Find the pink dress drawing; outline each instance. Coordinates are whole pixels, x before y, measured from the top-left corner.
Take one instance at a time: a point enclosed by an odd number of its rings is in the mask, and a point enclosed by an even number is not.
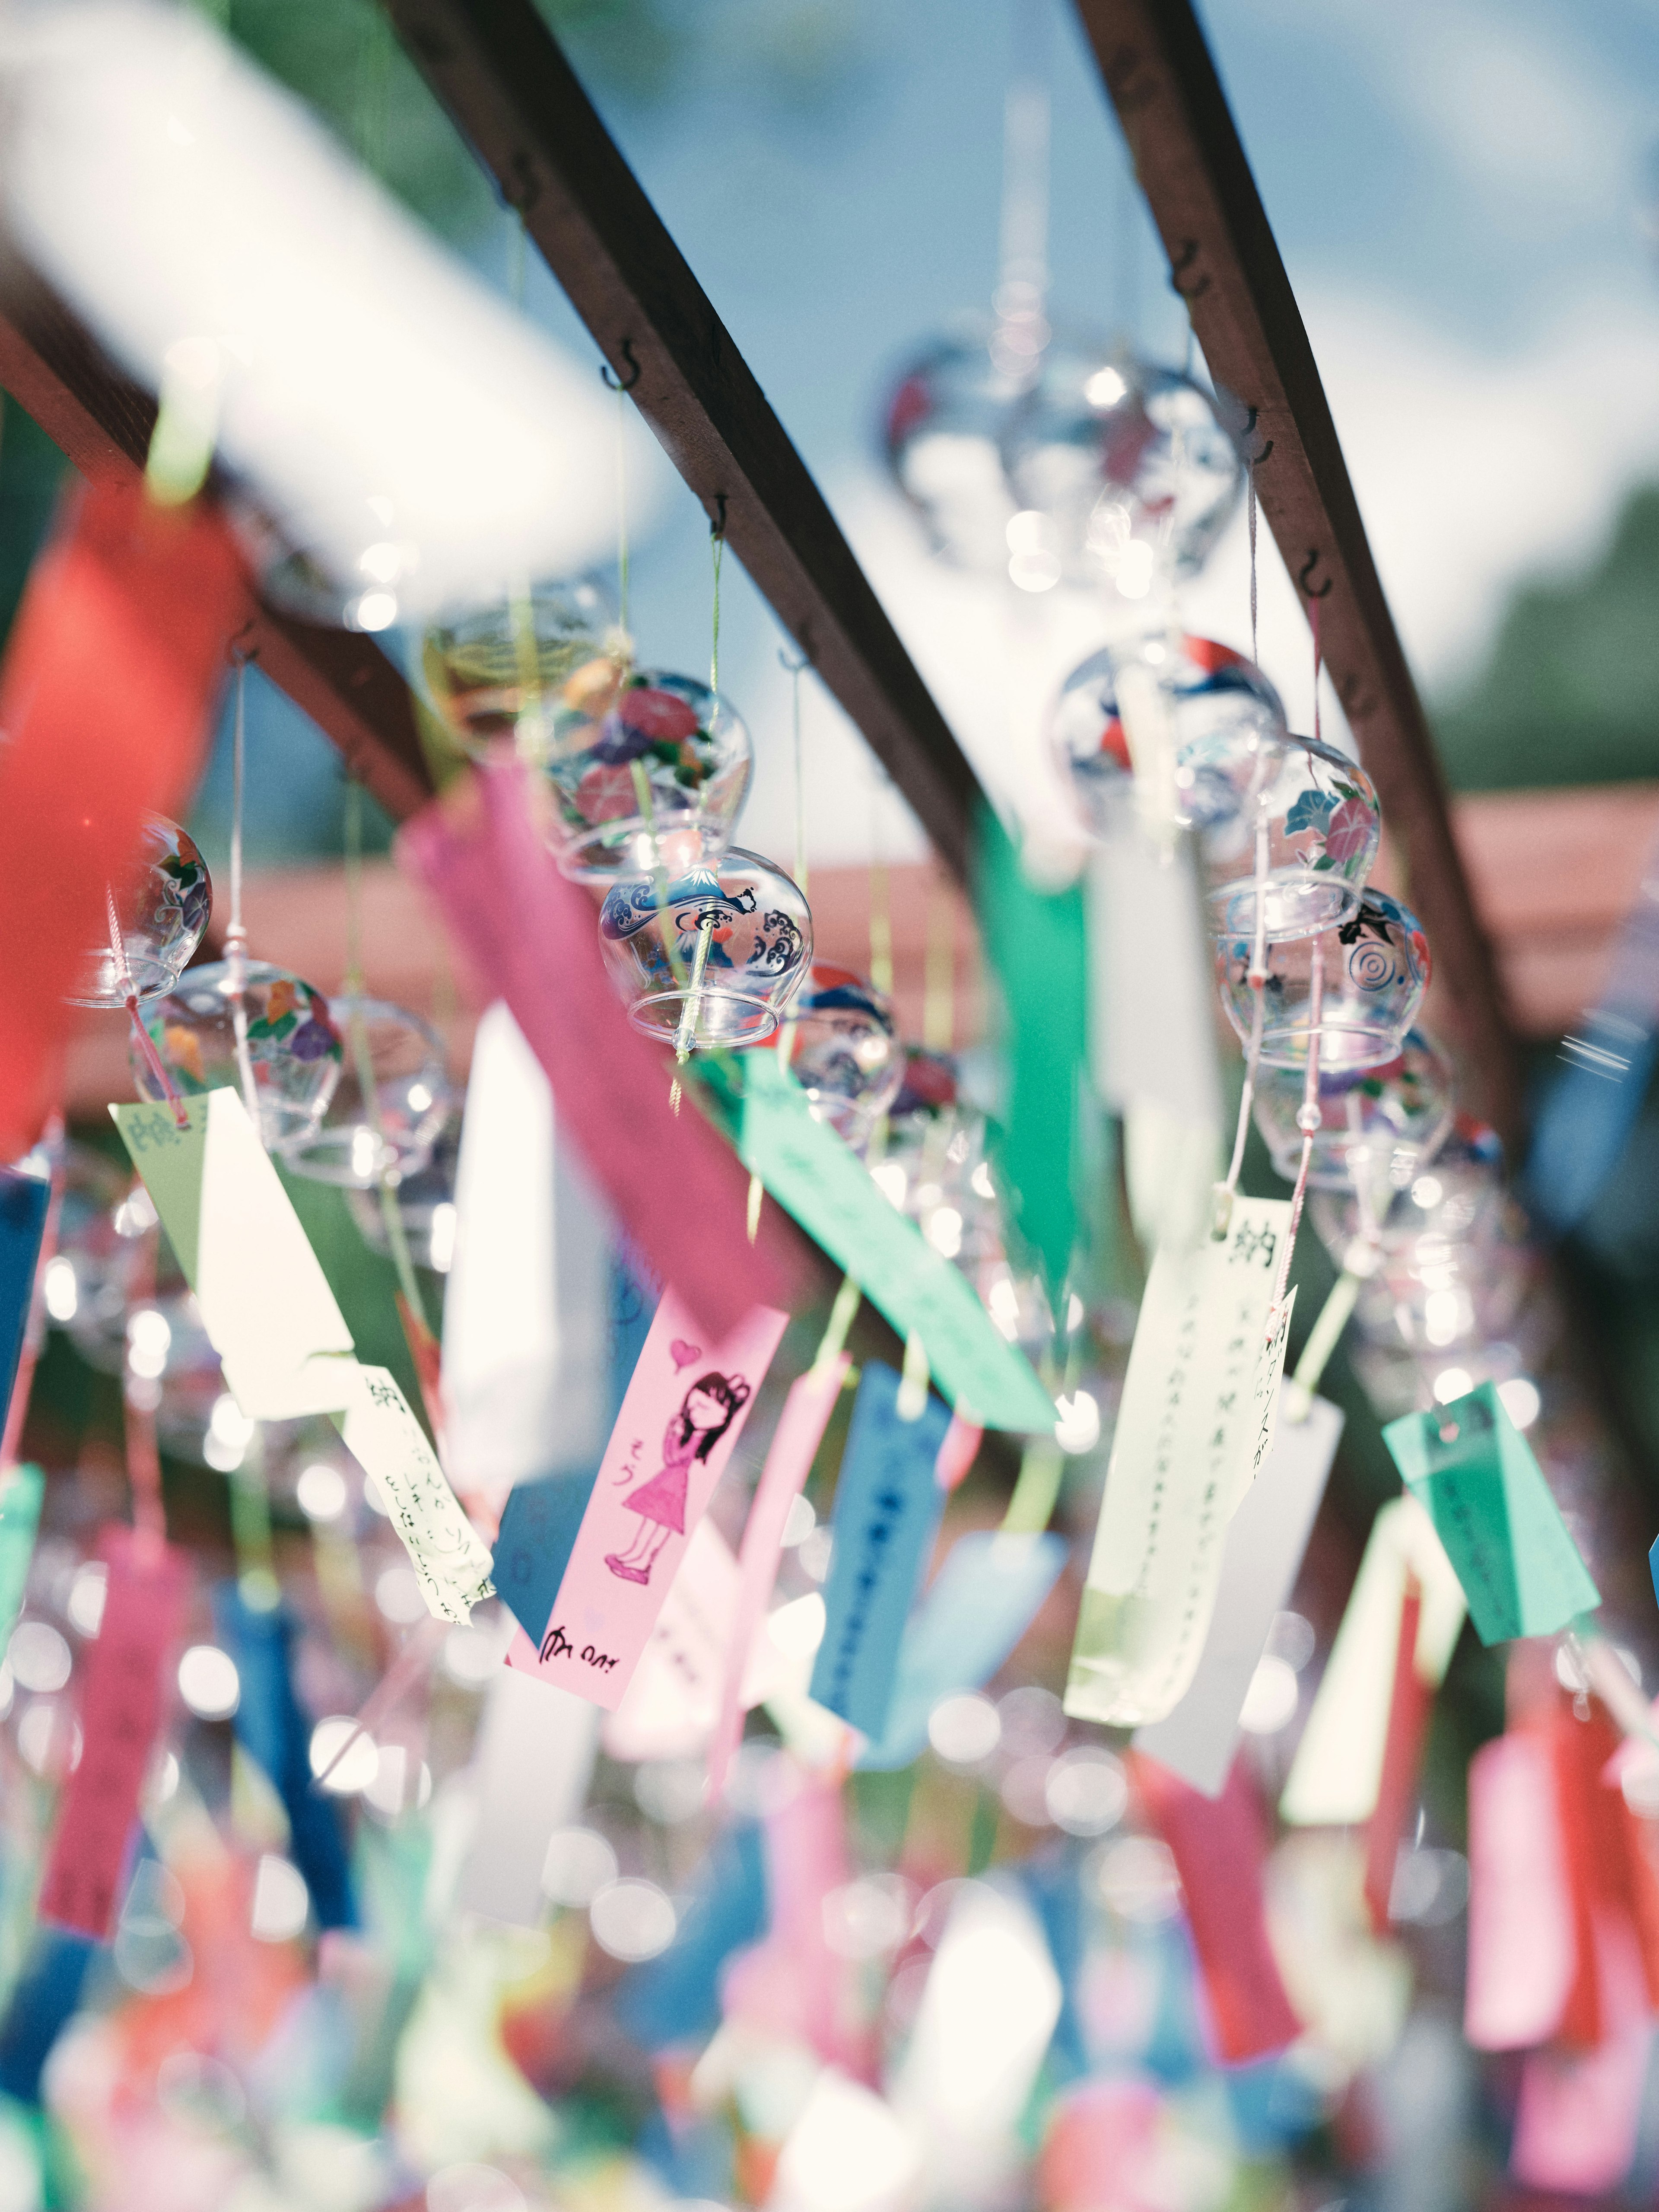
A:
[[[677,1413],[670,1421],[664,1436],[662,1470],[623,1502],[624,1508],[678,1534],[684,1534],[690,1468],[703,1437],[696,1429],[681,1442],[682,1418]]]
[[[684,1535],[691,1467],[698,1461],[708,1461],[750,1394],[750,1387],[742,1376],[710,1372],[693,1384],[664,1434],[662,1468],[623,1502],[623,1508],[640,1516],[640,1531],[621,1551],[605,1554],[605,1565],[620,1579],[644,1585],[669,1536]]]

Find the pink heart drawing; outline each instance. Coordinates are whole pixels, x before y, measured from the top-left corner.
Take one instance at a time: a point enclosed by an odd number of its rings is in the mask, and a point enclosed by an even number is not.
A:
[[[670,1350],[677,1371],[692,1364],[702,1357],[702,1347],[677,1338],[671,1342]]]

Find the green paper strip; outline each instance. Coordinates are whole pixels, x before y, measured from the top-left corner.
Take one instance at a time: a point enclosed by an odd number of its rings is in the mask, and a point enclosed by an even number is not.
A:
[[[1483,1644],[1554,1633],[1601,1601],[1530,1447],[1509,1418],[1493,1383],[1431,1411],[1407,1415],[1386,1426],[1383,1437],[1408,1489],[1425,1506],[1468,1599],[1471,1617]]]
[[[1009,1067],[1007,1111],[995,1158],[1011,1191],[1018,1230],[1042,1262],[1052,1298],[1057,1300],[1071,1269],[1077,1237],[1078,1097],[1086,1062],[1088,975],[1084,895],[1080,883],[1054,895],[1036,889],[1025,877],[1018,851],[996,817],[986,808],[978,824],[976,889],[988,960],[1000,983],[1006,1020],[1004,1047]]]
[[[1052,1434],[1055,1407],[1025,1358],[1000,1334],[963,1275],[926,1243],[916,1228],[886,1200],[842,1139],[814,1119],[799,1087],[769,1051],[745,1054],[740,1149],[744,1164],[832,1258],[857,1279],[902,1339],[915,1331],[926,1349],[934,1382],[956,1409],[988,1427]]]
[[[0,1490],[0,1652],[3,1651],[21,1606],[44,1496],[45,1480],[41,1468],[30,1463],[16,1466]]]

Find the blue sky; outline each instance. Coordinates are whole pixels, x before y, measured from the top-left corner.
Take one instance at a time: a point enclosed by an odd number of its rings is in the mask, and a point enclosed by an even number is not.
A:
[[[1515,581],[1592,558],[1628,485],[1659,471],[1659,255],[1644,233],[1659,137],[1659,7],[1650,0],[1212,0],[1204,13],[1212,45],[1320,362],[1386,585],[1421,684],[1431,697],[1476,670]],[[802,106],[769,95],[750,56],[769,0],[702,0],[692,16],[698,55],[672,99],[647,106],[592,86],[611,129],[841,517],[918,661],[988,777],[1030,761],[1042,701],[1099,628],[1087,601],[1060,592],[1010,609],[933,566],[880,478],[871,429],[893,367],[954,313],[985,301],[994,277],[1003,97],[1015,35],[1012,0],[842,0],[830,14],[846,65],[823,98]],[[1064,0],[1053,0],[1052,296],[1055,317],[1133,333],[1146,350],[1179,359],[1185,331],[1092,64]],[[709,565],[702,515],[642,434],[633,445],[635,630],[647,659],[696,669],[708,659]],[[723,685],[755,726],[761,769],[743,836],[789,859],[788,697],[770,616],[729,562],[724,597]],[[915,849],[901,809],[876,798],[860,747],[807,683],[810,843],[820,860],[861,857],[875,807],[884,850]],[[1263,561],[1262,659],[1304,727],[1310,712],[1305,630],[1269,546]],[[1242,524],[1187,599],[1188,625],[1248,643],[1247,586]],[[597,358],[550,278],[534,270],[526,305],[583,360]],[[480,250],[503,271],[505,234]]]

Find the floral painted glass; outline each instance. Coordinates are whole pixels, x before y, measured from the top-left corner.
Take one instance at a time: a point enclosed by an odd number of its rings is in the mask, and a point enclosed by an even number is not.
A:
[[[1276,690],[1255,665],[1234,650],[1211,640],[1171,633],[1154,635],[1127,648],[1106,647],[1084,662],[1066,679],[1050,719],[1051,740],[1091,833],[1107,835],[1115,810],[1133,788],[1133,760],[1124,722],[1125,708],[1134,716],[1137,684],[1146,702],[1150,736],[1172,750],[1171,810],[1181,824],[1208,830],[1237,816],[1261,748],[1286,736],[1283,710]]]
[[[161,996],[174,987],[200,942],[210,915],[211,892],[208,870],[200,851],[186,831],[163,816],[151,815],[144,820],[140,853],[131,877],[107,895],[108,926],[102,942],[88,950],[76,988],[67,995],[71,1005],[108,1009],[124,1008],[131,996],[143,1000]]]
[[[544,764],[557,750],[559,719],[566,711],[563,690],[575,672],[599,661],[609,670],[608,653],[623,647],[610,602],[596,582],[582,579],[538,584],[520,598],[500,600],[428,630],[422,641],[422,665],[432,701],[457,738],[475,758],[483,758],[504,741],[537,764]]]
[[[603,956],[636,1029],[681,1048],[757,1044],[772,1034],[807,972],[812,954],[811,918],[805,896],[788,877],[759,855],[732,847],[715,866],[697,866],[675,877],[632,878],[611,884],[599,912],[599,936]]]
[[[1451,1127],[1454,1095],[1453,1070],[1437,1045],[1420,1028],[1409,1030],[1395,1060],[1359,1071],[1321,1072],[1318,1102],[1322,1119],[1314,1132],[1308,1179],[1313,1187],[1360,1193],[1373,1212],[1382,1212],[1433,1156]],[[1255,1099],[1255,1118],[1279,1175],[1294,1181],[1301,1158],[1304,1134],[1297,1118],[1304,1103],[1304,1081],[1299,1072],[1269,1066],[1261,1069]]]
[[[1190,575],[1202,566],[1237,503],[1243,485],[1243,464],[1213,400],[1189,377],[1122,351],[1059,364],[1022,397],[1007,417],[1002,441],[1002,460],[1018,507],[1046,517],[1060,570],[1072,581],[1110,586],[1127,601],[1146,598],[1155,581]]]
[[[295,1173],[312,1180],[365,1189],[397,1183],[423,1168],[453,1100],[441,1039],[426,1022],[401,1007],[368,996],[337,995],[330,1011],[344,1047],[342,1069],[325,1111],[313,1127],[283,1144],[285,1160]]]
[[[815,1117],[836,1130],[854,1149],[861,1151],[897,1095],[904,1078],[905,1055],[890,1002],[873,986],[848,969],[815,963],[805,977],[787,1012],[779,1039],[788,1051],[790,1070],[805,1090]]]
[[[320,1119],[340,1077],[343,1041],[324,997],[299,976],[264,961],[246,962],[244,995],[248,1050],[264,1143],[277,1152],[310,1134]],[[161,1061],[185,1097],[226,1086],[240,1091],[230,963],[216,963],[188,971],[173,994],[143,1008],[141,1018]],[[130,1057],[139,1096],[159,1101],[163,1092],[136,1046]]]
[[[1334,930],[1275,943],[1268,949],[1260,1058],[1265,1065],[1298,1067],[1306,1063],[1310,1035],[1318,1028],[1321,1072],[1333,1075],[1365,1070],[1395,1058],[1418,1014],[1431,968],[1428,944],[1413,915],[1389,895],[1368,884],[1356,909]],[[1226,1012],[1243,1041],[1251,1037],[1255,1001],[1249,978],[1254,947],[1249,938],[1224,939],[1218,950],[1218,969]]]
[[[554,807],[549,838],[563,873],[580,880],[607,882],[664,869],[672,875],[720,860],[747,793],[754,759],[749,730],[731,706],[698,679],[656,671],[634,670],[602,658],[579,667],[562,690],[552,749],[544,764]]]
[[[1253,937],[1256,932],[1258,886],[1262,887],[1263,934],[1269,944],[1328,929],[1352,916],[1376,857],[1381,835],[1380,809],[1374,788],[1363,769],[1342,754],[1315,739],[1242,733],[1199,740],[1182,750],[1178,763],[1198,791],[1213,786],[1217,795],[1206,803],[1200,827],[1200,858],[1214,928],[1220,938]],[[1237,801],[1229,810],[1218,801],[1223,787]]]

